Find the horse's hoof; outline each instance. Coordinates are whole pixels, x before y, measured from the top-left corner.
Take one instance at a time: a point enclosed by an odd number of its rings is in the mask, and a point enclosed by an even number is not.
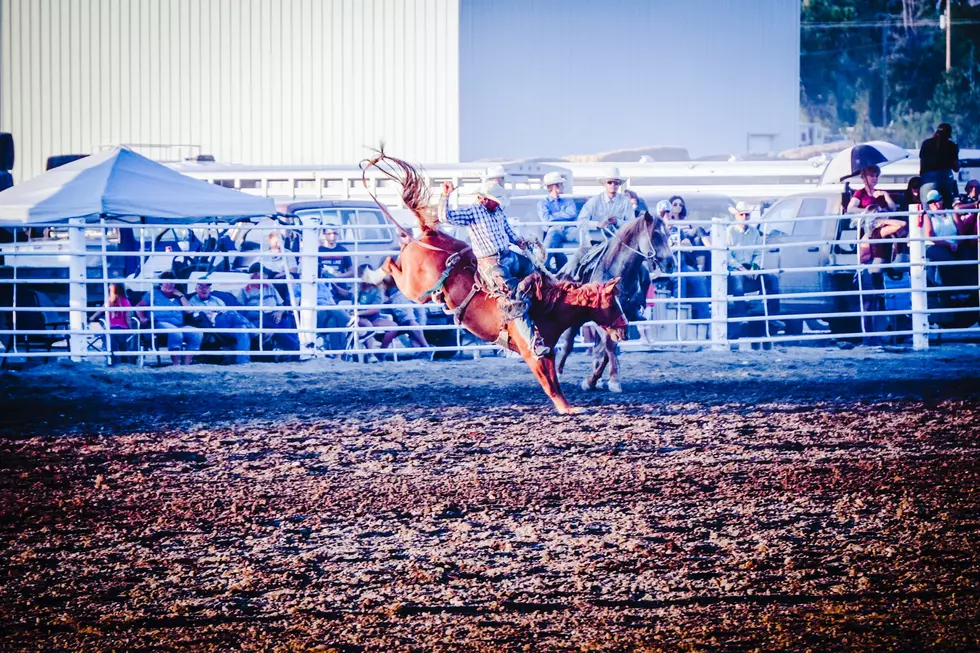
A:
[[[608,383],[608,388],[610,392],[616,393],[620,393],[623,391],[621,385],[619,381],[615,379],[610,379]]]
[[[583,407],[569,406],[565,408],[559,408],[559,413],[566,415],[576,415],[586,413],[587,409]]]
[[[595,390],[595,385],[590,383],[588,379],[583,379],[580,385],[581,389],[585,391],[591,391]]]

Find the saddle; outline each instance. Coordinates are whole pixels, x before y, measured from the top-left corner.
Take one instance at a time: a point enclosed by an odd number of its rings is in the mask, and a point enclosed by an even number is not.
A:
[[[592,277],[594,273],[598,270],[610,244],[608,240],[592,246],[579,249],[559,272],[559,276],[567,276],[571,279],[580,283]]]

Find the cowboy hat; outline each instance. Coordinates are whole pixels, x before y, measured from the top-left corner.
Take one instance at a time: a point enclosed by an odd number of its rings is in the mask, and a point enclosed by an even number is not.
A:
[[[750,214],[753,208],[744,201],[738,201],[734,207],[730,206],[728,207],[728,211],[734,216],[745,214]]]
[[[598,177],[598,180],[604,182],[610,180],[617,180],[621,182],[625,182],[625,178],[620,173],[618,167],[609,167],[603,170],[603,174]]]
[[[362,281],[373,285],[378,285],[384,281],[388,276],[386,272],[380,268],[374,269],[367,267],[362,271]]]
[[[566,183],[566,180],[559,172],[553,171],[545,174],[542,181],[542,187],[546,188],[549,186],[557,184],[562,184]]]
[[[490,199],[495,202],[503,208],[509,205],[510,201],[509,196],[506,191],[499,183],[490,181],[485,181],[479,188],[476,193],[478,197]]]
[[[496,179],[501,179],[506,177],[506,171],[503,165],[492,165],[487,168],[484,177],[485,180]]]

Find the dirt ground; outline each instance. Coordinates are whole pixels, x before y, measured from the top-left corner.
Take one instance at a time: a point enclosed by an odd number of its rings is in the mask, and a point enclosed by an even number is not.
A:
[[[419,361],[365,365],[329,361],[159,370],[54,364],[0,375],[0,650],[89,651],[425,651],[980,650],[980,346],[946,345],[923,353],[805,348],[771,352],[630,354],[624,357],[624,394],[586,393],[576,387],[588,361],[577,355],[564,379],[571,402],[591,408],[582,416],[557,416],[521,361],[499,358],[432,363]]]

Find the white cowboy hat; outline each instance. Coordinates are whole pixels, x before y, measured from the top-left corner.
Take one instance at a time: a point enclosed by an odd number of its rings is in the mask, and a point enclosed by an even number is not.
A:
[[[389,275],[381,268],[373,269],[367,266],[362,273],[361,281],[374,285],[378,285],[384,281]]]
[[[598,177],[598,180],[604,182],[610,180],[617,180],[621,182],[625,182],[625,178],[620,173],[618,167],[609,167],[603,170],[603,174]]]
[[[728,207],[728,211],[734,216],[737,216],[743,214],[750,214],[754,208],[748,204],[744,201],[738,201],[734,207]]]
[[[484,176],[484,180],[496,179],[501,178],[499,179],[505,178],[507,174],[504,166],[500,165],[492,165],[487,168]]]
[[[479,188],[476,193],[478,197],[483,197],[494,201],[503,208],[506,208],[510,202],[509,194],[499,183],[491,181],[485,181]]]
[[[555,171],[553,171],[545,174],[542,181],[542,187],[546,188],[549,186],[556,184],[562,184],[566,183],[566,179],[559,173]]]

